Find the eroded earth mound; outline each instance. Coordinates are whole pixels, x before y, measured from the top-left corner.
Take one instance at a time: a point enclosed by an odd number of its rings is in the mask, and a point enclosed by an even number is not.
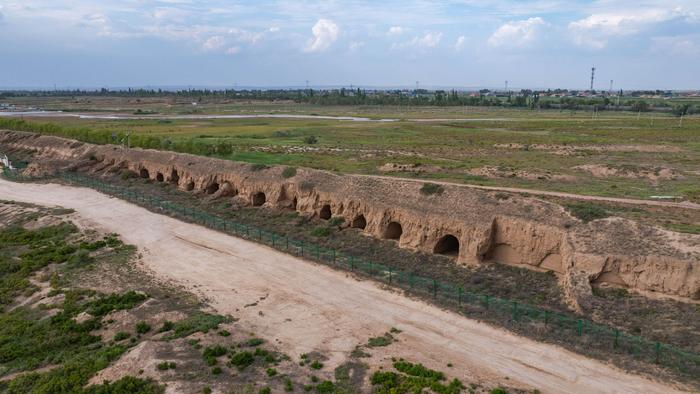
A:
[[[205,198],[228,198],[238,205],[263,206],[276,209],[291,209],[322,218],[343,217],[345,225],[362,229],[369,236],[396,240],[399,247],[454,256],[457,264],[475,265],[494,262],[556,272],[575,307],[582,307],[591,290],[590,283],[604,283],[645,292],[655,292],[687,300],[700,300],[700,236],[672,232],[621,218],[608,218],[584,222],[572,216],[560,205],[534,198],[475,189],[467,186],[443,185],[437,188],[427,188],[421,182],[354,175],[340,175],[324,171],[301,168],[292,173],[281,166],[270,167],[157,150],[130,149],[112,145],[94,145],[56,137],[5,131],[0,133],[0,149],[1,153],[26,152],[33,153],[33,162],[25,172],[37,174],[60,170],[90,172],[95,174],[131,171],[136,176],[177,185],[182,191],[201,194]]]

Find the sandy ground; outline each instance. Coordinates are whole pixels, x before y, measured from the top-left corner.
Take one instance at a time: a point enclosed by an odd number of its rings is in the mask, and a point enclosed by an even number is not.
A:
[[[551,393],[670,393],[678,391],[662,383],[626,373],[609,365],[580,356],[555,346],[536,342],[383,289],[371,281],[360,281],[344,273],[285,254],[260,245],[150,212],[142,208],[88,189],[58,185],[19,184],[0,179],[0,199],[21,201],[44,205],[54,205],[75,209],[84,224],[120,234],[125,241],[138,247],[146,267],[160,277],[174,282],[207,299],[219,313],[231,315],[251,324],[256,334],[276,343],[280,350],[296,358],[301,354],[316,350],[331,357],[325,364],[330,368],[343,362],[354,347],[395,327],[402,330],[399,342],[386,349],[386,357],[402,357],[445,371],[447,362],[454,364],[447,373],[469,382],[505,383],[511,386],[525,386]]]

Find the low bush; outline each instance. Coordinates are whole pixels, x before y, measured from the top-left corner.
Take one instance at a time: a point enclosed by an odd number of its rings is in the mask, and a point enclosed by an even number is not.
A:
[[[303,138],[304,143],[309,144],[315,144],[318,142],[318,138],[315,136],[311,135]]]
[[[269,168],[267,165],[263,164],[252,164],[251,166],[251,170],[254,171],[260,171]]]
[[[242,351],[244,352],[239,352],[235,354],[231,357],[230,363],[232,366],[236,366],[239,370],[243,370],[252,364],[255,360],[253,353],[246,351]]]
[[[115,334],[114,338],[113,338],[115,342],[118,342],[128,338],[131,336],[130,334],[126,332],[120,331]]]
[[[311,368],[316,370],[320,370],[323,366],[323,365],[324,364],[317,360],[314,360],[310,365]]]
[[[461,393],[464,388],[463,384],[457,379],[453,379],[450,383],[446,385],[441,382],[445,379],[444,375],[440,372],[428,369],[420,364],[414,364],[403,361],[394,362],[394,368],[403,373],[377,371],[371,377],[370,381],[373,386],[376,386],[373,392],[379,394],[408,393],[421,393],[430,390],[431,392],[445,394],[456,394]]]
[[[140,334],[144,334],[150,331],[151,330],[151,326],[147,323],[143,321],[140,322],[136,324],[136,332]]]
[[[609,216],[609,213],[602,207],[598,205],[588,202],[578,202],[574,203],[569,203],[564,205],[570,213],[575,217],[581,220],[585,223],[598,219],[601,219]]]
[[[230,319],[224,316],[208,314],[209,313],[198,312],[182,320],[175,323],[173,329],[173,333],[168,336],[167,339],[172,339],[186,337],[196,332],[208,332],[209,330],[218,328],[219,324],[230,321]]]
[[[101,385],[88,386],[83,392],[87,394],[161,394],[165,392],[165,387],[150,379],[140,379],[135,377],[127,376],[113,382],[106,381]]]
[[[441,194],[444,192],[444,188],[441,185],[432,183],[424,183],[420,190],[420,193],[426,195],[430,195]]]
[[[329,227],[323,226],[317,226],[311,231],[311,235],[317,237],[326,237],[330,235],[331,235],[332,231]]]
[[[386,333],[385,335],[378,337],[370,338],[368,342],[368,346],[371,347],[382,347],[387,346],[393,343],[394,339],[394,338],[390,333]]]
[[[252,347],[255,347],[260,345],[264,343],[264,340],[260,338],[251,338],[245,342],[245,345]]]
[[[282,177],[285,178],[291,178],[295,176],[297,172],[297,169],[294,167],[287,167],[283,170],[282,175]]]
[[[175,325],[172,321],[165,321],[162,326],[158,331],[159,333],[164,332],[170,331],[174,329]]]

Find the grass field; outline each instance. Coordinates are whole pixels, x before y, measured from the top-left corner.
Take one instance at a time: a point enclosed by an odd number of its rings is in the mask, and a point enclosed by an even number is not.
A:
[[[88,141],[110,143],[112,134],[120,136],[129,131],[134,132],[131,145],[183,151],[254,163],[312,167],[346,173],[380,174],[446,180],[465,183],[518,187],[608,196],[644,198],[661,195],[700,201],[700,116],[680,118],[656,113],[602,112],[595,117],[591,112],[550,110],[542,111],[476,107],[325,107],[287,103],[267,103],[205,102],[197,106],[170,98],[99,98],[53,99],[17,99],[16,104],[31,105],[41,108],[117,112],[128,116],[136,112],[167,114],[309,114],[398,119],[392,122],[366,122],[319,119],[254,118],[242,119],[80,119],[76,117],[24,117],[31,122],[55,124],[73,130],[67,135]],[[599,166],[592,169],[576,168],[585,165]],[[312,135],[317,142],[310,143]]]

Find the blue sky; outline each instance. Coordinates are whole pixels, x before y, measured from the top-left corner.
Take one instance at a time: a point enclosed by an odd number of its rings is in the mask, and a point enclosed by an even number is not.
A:
[[[591,65],[597,66],[597,89],[607,89],[612,78],[616,88],[700,89],[700,0],[598,0],[594,1],[532,0],[441,0],[327,1],[121,0],[0,0],[0,87],[187,86],[303,86],[307,79],[312,86],[332,85],[391,86],[427,86],[462,87],[501,87],[507,79],[512,87],[587,88]]]

